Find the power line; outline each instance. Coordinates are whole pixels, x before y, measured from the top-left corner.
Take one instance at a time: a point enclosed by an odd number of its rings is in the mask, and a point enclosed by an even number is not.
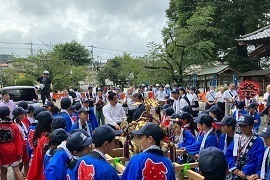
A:
[[[124,52],[138,53],[148,53],[146,52],[132,51],[126,50],[112,49],[111,48],[99,47],[98,47],[94,46],[94,48],[100,49],[113,51]],[[88,46],[86,47],[90,47],[92,46]]]

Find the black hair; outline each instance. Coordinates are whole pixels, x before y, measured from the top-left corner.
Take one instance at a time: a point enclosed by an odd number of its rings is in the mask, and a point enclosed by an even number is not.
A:
[[[97,142],[93,139],[92,141],[96,148],[98,148],[102,146],[105,142],[105,141],[103,142],[99,141]],[[114,138],[115,140],[115,136],[110,137],[108,140],[105,140],[108,141],[110,144],[113,140]]]
[[[216,114],[212,113],[216,118],[219,123],[223,118],[222,114]]]
[[[1,92],[2,96],[3,96],[7,94],[8,94],[6,90],[4,90]]]
[[[42,121],[37,123],[37,126],[33,136],[33,143],[34,147],[36,147],[38,142],[38,140],[44,132],[51,133],[52,129],[51,124],[52,120],[45,120],[47,121]]]
[[[189,124],[190,122],[190,130],[193,135],[196,136],[195,130],[198,131],[198,128],[194,122],[193,117],[191,117],[190,120]]]
[[[74,91],[78,91],[78,88],[74,88]]]
[[[74,150],[75,151],[77,151],[79,153],[83,151],[86,147],[89,147],[89,145],[85,146],[82,146]],[[72,152],[71,152],[72,154],[74,153]]]
[[[115,98],[113,97],[117,95],[116,93],[109,93],[108,96],[108,100],[111,101]]]
[[[140,93],[136,93],[131,97],[136,98],[140,99],[138,100],[143,100],[142,94]]]
[[[57,106],[53,105],[51,110],[52,112],[52,114],[58,114],[60,110]]]
[[[207,127],[212,127],[212,122],[204,122],[202,123],[200,122],[201,125],[205,124]]]
[[[162,141],[155,138],[152,136],[151,137],[153,138],[155,142],[156,147],[157,146],[160,146],[160,141]],[[150,136],[146,135],[146,138],[149,138]]]
[[[8,116],[6,116],[2,114],[0,116],[1,121],[10,122],[13,120]]]

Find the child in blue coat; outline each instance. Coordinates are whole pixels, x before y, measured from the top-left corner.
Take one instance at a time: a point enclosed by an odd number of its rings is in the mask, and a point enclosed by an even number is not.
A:
[[[181,148],[181,153],[185,154],[185,153],[198,157],[200,152],[204,149],[211,146],[217,147],[217,136],[215,132],[212,127],[212,123],[214,122],[214,118],[209,115],[202,113],[198,116],[198,118],[193,121],[196,123],[197,123],[198,128],[202,130],[205,133],[200,135],[199,136],[197,140],[194,144],[186,146],[185,148]]]
[[[238,120],[237,125],[239,125],[242,134],[231,143],[226,152],[225,155],[228,162],[229,168],[229,172],[235,177],[233,178],[237,178],[239,177],[243,179],[248,175],[256,174],[259,170],[262,162],[264,150],[264,144],[262,140],[262,139],[252,132],[254,122],[254,118],[252,116],[248,115],[242,115],[244,116]]]
[[[253,116],[254,118],[254,132],[257,133],[258,133],[261,122],[261,119],[260,114],[257,110],[257,104],[251,103],[249,103],[251,104],[247,107],[249,111],[249,115]]]
[[[139,130],[135,130],[130,133],[139,136],[141,145],[143,152],[132,157],[127,166],[121,178],[123,180],[151,179],[162,179],[175,180],[175,174],[173,165],[170,159],[164,155],[162,150],[159,148],[160,142],[165,136],[165,132],[160,128],[158,124],[149,122]]]
[[[67,141],[63,141],[57,148],[57,151],[54,153],[44,171],[44,172],[46,179],[50,180],[67,179],[74,179],[74,174],[67,175],[67,166],[74,161],[77,161],[78,157],[84,156],[90,152],[90,146],[92,143],[92,138],[88,136],[85,135],[85,133],[75,131],[68,137]]]
[[[262,163],[260,170],[255,174],[251,175],[250,179],[266,179],[266,180],[270,179],[270,165],[269,161],[270,147],[270,126],[268,126],[263,129],[262,133],[257,134],[261,137],[263,137],[266,146],[267,146],[264,153]]]
[[[82,180],[86,178],[91,179],[102,179],[119,180],[119,178],[116,171],[106,160],[105,154],[110,154],[112,151],[115,145],[115,136],[119,136],[124,132],[121,130],[115,130],[111,127],[108,125],[103,125],[97,128],[96,128],[94,132],[92,137],[93,143],[95,147],[90,154],[87,155],[80,158],[77,163],[74,169],[74,177],[79,180]]]
[[[218,146],[219,149],[224,152],[224,154],[226,153],[227,149],[232,142],[235,136],[235,127],[237,122],[236,121],[232,116],[225,116],[222,120],[221,122],[216,122],[214,123],[221,126],[221,130],[222,134],[219,139]]]
[[[246,114],[248,114],[248,113],[245,109],[244,111],[245,103],[244,101],[237,101],[236,103],[236,107],[237,109],[233,112],[232,116],[236,119],[237,122],[240,118],[240,117]]]
[[[73,124],[71,128],[71,132],[72,131],[76,129],[83,129],[87,132],[89,136],[92,136],[92,131],[90,123],[88,121],[88,115],[90,111],[90,110],[84,107],[83,107],[78,110],[78,117],[79,117],[78,121]]]

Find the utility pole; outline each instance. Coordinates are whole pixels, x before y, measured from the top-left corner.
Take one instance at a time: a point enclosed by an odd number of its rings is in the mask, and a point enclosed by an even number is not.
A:
[[[33,47],[32,38],[31,41],[30,46],[31,50],[30,48],[31,51],[31,55],[33,55]]]
[[[91,68],[92,66],[92,70],[93,72],[94,60],[94,50],[93,52],[94,47],[93,44],[90,46],[88,47],[91,47],[91,54],[92,58],[91,56],[92,61]]]

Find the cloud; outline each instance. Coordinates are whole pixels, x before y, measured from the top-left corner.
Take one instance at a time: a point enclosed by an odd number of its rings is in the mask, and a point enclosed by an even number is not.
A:
[[[144,1],[124,0],[81,0],[77,1],[65,0],[44,1],[28,0],[16,0],[8,1],[0,0],[3,9],[0,13],[0,21],[1,19],[0,29],[1,41],[16,42],[31,42],[38,43],[42,42],[55,44],[75,40],[85,45],[93,45],[97,47],[102,47],[119,50],[132,51],[131,55],[142,55],[142,53],[132,53],[133,52],[147,52],[146,43],[153,41],[159,43],[163,42],[160,31],[166,23],[165,10],[168,6],[168,0],[148,0]],[[119,55],[123,52],[117,51],[113,51],[96,48],[93,54],[103,57],[103,59],[115,57],[113,55]],[[0,51],[1,54],[5,51]]]

